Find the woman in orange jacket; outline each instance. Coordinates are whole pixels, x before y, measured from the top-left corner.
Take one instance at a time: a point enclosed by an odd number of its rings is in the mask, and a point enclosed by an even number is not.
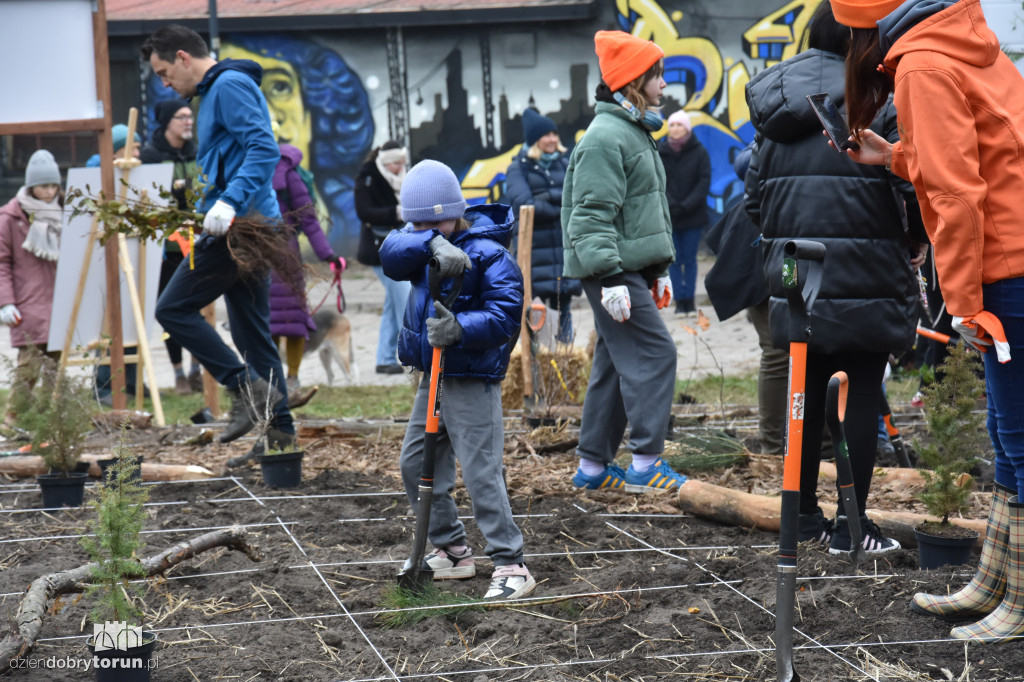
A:
[[[933,249],[939,280],[954,327],[967,342],[984,351],[989,429],[996,456],[996,488],[978,572],[967,586],[953,595],[915,594],[912,609],[948,619],[979,621],[952,629],[952,637],[986,642],[1001,641],[1024,634],[1024,410],[1024,256],[1024,219],[1020,214],[1020,197],[1024,195],[1024,80],[986,24],[979,0],[831,0],[836,20],[852,28],[851,48],[847,61],[846,100],[850,126],[861,147],[847,152],[855,161],[883,166],[914,184]],[[890,92],[894,94],[900,140],[892,145],[865,129]]]

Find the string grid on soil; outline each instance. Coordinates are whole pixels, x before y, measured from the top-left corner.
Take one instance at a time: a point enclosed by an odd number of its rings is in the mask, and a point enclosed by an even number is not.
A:
[[[570,454],[512,454],[506,458],[514,513],[524,534],[527,564],[540,583],[535,594],[499,609],[440,615],[395,631],[379,626],[380,596],[410,552],[414,522],[396,478],[398,442],[351,443],[351,450],[318,462],[315,452],[302,487],[290,493],[264,487],[257,471],[204,481],[153,484],[147,512],[146,554],[208,529],[241,524],[258,534],[265,561],[258,566],[231,552],[215,552],[174,568],[166,578],[145,582],[145,612],[163,641],[156,654],[161,682],[226,679],[337,680],[657,680],[675,677],[741,680],[774,679],[775,535],[724,526],[680,514],[673,497],[576,492],[567,483],[576,462]],[[856,568],[820,549],[800,548],[795,665],[805,679],[865,680],[970,679],[1020,679],[1024,654],[1016,644],[982,648],[951,645],[946,624],[909,613],[907,605],[913,592],[954,590],[970,576],[969,569],[919,572],[913,552],[902,550]],[[85,509],[13,513],[38,506],[38,490],[30,484],[0,487],[0,610],[13,614],[24,586],[38,575],[85,562],[76,540],[83,533]],[[69,596],[52,609],[33,657],[87,657],[81,623],[88,606]],[[473,522],[469,498],[460,486],[454,494],[477,558],[477,578],[438,585],[462,597],[480,597],[493,566],[482,554],[483,541]],[[54,671],[46,678],[59,682],[82,679],[80,671]],[[11,679],[34,679],[25,674],[14,669]]]

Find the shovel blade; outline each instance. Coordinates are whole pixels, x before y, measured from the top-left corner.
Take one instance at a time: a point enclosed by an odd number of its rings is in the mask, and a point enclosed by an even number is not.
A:
[[[397,576],[397,581],[400,588],[414,594],[424,594],[433,584],[433,571],[422,566],[422,562],[418,565],[412,565],[411,560]]]

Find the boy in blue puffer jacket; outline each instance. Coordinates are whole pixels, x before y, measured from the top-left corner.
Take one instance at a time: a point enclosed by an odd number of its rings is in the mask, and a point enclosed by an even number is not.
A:
[[[485,599],[506,599],[527,596],[537,585],[523,562],[523,536],[514,522],[502,471],[503,429],[500,381],[504,378],[513,339],[519,332],[523,301],[522,273],[508,250],[514,220],[509,207],[496,204],[467,208],[456,175],[442,163],[426,160],[409,170],[401,189],[402,216],[410,223],[386,237],[379,252],[384,274],[393,280],[410,280],[413,285],[399,338],[399,360],[425,373],[414,402],[400,458],[402,477],[410,504],[416,509],[426,421],[432,348],[444,348],[440,414],[429,538],[435,548],[424,560],[436,579],[463,579],[475,577],[475,562],[451,494],[455,484],[455,458],[461,465],[464,483],[473,501],[474,516],[495,567]],[[463,277],[462,288],[450,311],[430,297],[427,274],[431,258],[437,259],[442,275],[441,297],[451,290],[454,278]]]

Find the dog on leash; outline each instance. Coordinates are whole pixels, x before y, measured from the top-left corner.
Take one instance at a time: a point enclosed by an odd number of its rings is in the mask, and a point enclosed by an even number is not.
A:
[[[359,379],[358,367],[355,362],[350,322],[345,315],[325,306],[312,316],[317,330],[310,333],[305,347],[304,356],[317,352],[326,372],[328,386],[333,384],[334,374],[331,363],[336,363],[341,369],[345,379],[350,383],[357,383]]]

